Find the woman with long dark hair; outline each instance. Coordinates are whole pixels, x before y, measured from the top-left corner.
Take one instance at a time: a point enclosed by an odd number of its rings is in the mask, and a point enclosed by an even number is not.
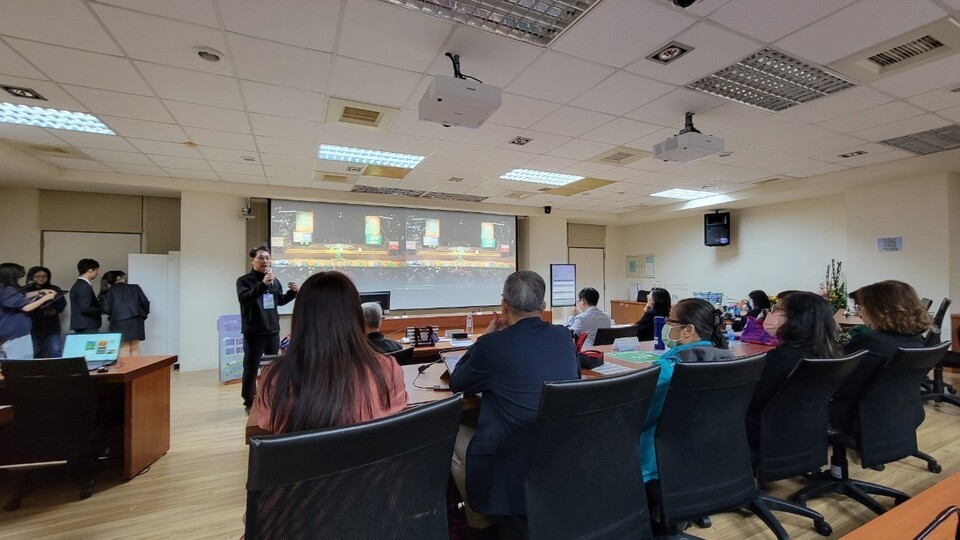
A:
[[[751,307],[747,312],[745,316],[739,317],[734,320],[732,327],[734,331],[741,331],[746,324],[747,319],[751,317],[759,319],[771,310],[772,306],[768,295],[762,290],[752,290],[748,295]]]
[[[289,433],[352,424],[391,415],[403,409],[408,400],[401,368],[392,358],[378,353],[373,349],[364,333],[363,318],[358,291],[350,279],[340,272],[331,271],[314,274],[300,287],[294,309],[291,328],[291,344],[286,354],[274,361],[264,374],[257,400],[261,411],[259,426],[273,433]]]
[[[31,333],[34,351],[34,358],[59,358],[62,353],[60,316],[66,307],[66,298],[62,289],[52,283],[52,273],[48,268],[41,266],[34,266],[29,269],[26,274],[27,285],[23,288],[22,292],[26,293],[43,290],[51,290],[56,294],[55,299],[41,308],[33,310],[30,314],[32,324]]]
[[[23,293],[19,282],[25,275],[24,267],[15,263],[2,263],[0,267],[0,357],[16,359],[34,359],[33,343],[31,335],[31,320],[28,314],[53,300],[56,296],[55,292],[48,289]]]
[[[651,289],[643,315],[640,320],[636,323],[638,327],[637,336],[639,341],[647,341],[655,339],[654,330],[654,318],[658,316],[667,317],[670,313],[672,300],[669,292],[665,289],[656,287]]]
[[[110,332],[121,333],[120,357],[140,357],[140,342],[145,339],[145,320],[149,314],[150,304],[142,289],[137,284],[127,284],[126,279],[127,274],[121,270],[105,272],[102,281],[101,295],[99,299],[103,313],[108,315]]]
[[[661,334],[665,343],[669,350],[652,364],[661,366],[658,383],[650,404],[639,443],[643,479],[645,483],[659,478],[654,443],[654,435],[674,370],[676,363],[709,362],[731,360],[735,357],[727,350],[728,344],[722,329],[721,317],[722,313],[704,299],[689,298],[680,301],[672,307]]]

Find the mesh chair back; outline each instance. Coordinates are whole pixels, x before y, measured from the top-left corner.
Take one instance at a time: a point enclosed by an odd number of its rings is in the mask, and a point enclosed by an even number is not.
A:
[[[950,298],[944,298],[941,303],[934,317],[933,322],[933,328],[938,331],[940,331],[941,327],[947,311],[952,302]]]
[[[827,433],[828,417],[827,410],[830,399],[844,380],[862,361],[867,354],[865,350],[842,358],[830,359],[802,359],[773,395],[761,413],[758,439],[755,443],[755,452],[758,480],[762,483],[789,478],[818,470],[827,462],[828,437]]]
[[[406,347],[386,354],[393,357],[399,365],[408,365],[414,363],[413,356],[414,350],[414,346],[409,346],[411,347]]]
[[[560,538],[581,539],[651,538],[649,513],[644,490],[637,446],[649,403],[655,389],[661,368],[656,367],[615,377],[544,384],[537,418],[531,429],[530,467],[525,482],[528,532],[531,540]]]
[[[925,297],[924,297],[922,298],[921,299],[921,304],[923,308],[925,311],[929,311],[932,306],[933,300]]]
[[[616,338],[629,337],[636,337],[638,329],[637,325],[623,327],[598,329],[594,341],[594,345],[609,345],[613,343]]]
[[[859,431],[856,443],[861,456],[863,468],[873,467],[901,459],[917,452],[916,434],[918,411],[921,406],[919,388],[926,375],[942,358],[950,343],[945,342],[933,347],[906,349],[901,348],[886,362],[861,395],[858,405]]]
[[[445,498],[452,454],[462,409],[462,396],[456,396],[371,422],[307,432],[252,438],[250,442],[247,487],[246,539],[320,538],[365,539],[448,538]]]
[[[96,410],[96,399],[84,358],[62,358],[30,360],[1,360],[0,364],[10,404],[14,406],[14,421],[0,431],[0,463],[7,464],[33,463],[64,460],[73,461],[89,456],[93,439]]]
[[[654,437],[660,480],[662,520],[665,526],[702,517],[712,513],[742,506],[753,500],[757,494],[745,424],[746,413],[755,387],[762,371],[765,354],[729,361],[701,363],[680,363],[676,366]]]

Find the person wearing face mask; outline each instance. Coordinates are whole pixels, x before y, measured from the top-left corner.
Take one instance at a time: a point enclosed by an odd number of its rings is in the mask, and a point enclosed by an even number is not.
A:
[[[752,290],[749,294],[751,308],[744,317],[740,317],[734,320],[732,327],[734,331],[741,331],[750,317],[756,318],[760,318],[770,310],[772,306],[768,295],[762,290]]]
[[[31,334],[34,348],[34,358],[58,358],[62,355],[60,315],[66,307],[66,299],[61,288],[51,283],[51,273],[48,268],[40,266],[33,266],[26,273],[27,285],[22,289],[24,293],[43,290],[52,290],[56,295],[55,299],[42,307],[31,312],[30,315],[32,322]]]
[[[731,360],[735,357],[727,348],[728,344],[722,329],[721,312],[704,299],[689,298],[680,301],[673,306],[662,330],[661,335],[668,349],[654,364],[661,367],[656,389],[650,403],[639,443],[639,447],[644,484],[659,478],[654,443],[654,436],[676,363],[711,362]]]

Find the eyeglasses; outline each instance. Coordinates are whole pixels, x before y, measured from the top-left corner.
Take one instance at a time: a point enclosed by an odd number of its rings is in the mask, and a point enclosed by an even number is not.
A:
[[[671,324],[671,326],[686,326],[690,323],[683,323],[680,321],[668,318],[665,322]]]
[[[255,260],[262,261],[269,260],[272,258],[269,256],[258,256],[253,259]]]

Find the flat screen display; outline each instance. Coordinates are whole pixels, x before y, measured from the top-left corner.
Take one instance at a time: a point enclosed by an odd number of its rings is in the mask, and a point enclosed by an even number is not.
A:
[[[551,305],[554,307],[565,307],[574,306],[577,300],[576,277],[576,265],[572,264],[551,264]]]

